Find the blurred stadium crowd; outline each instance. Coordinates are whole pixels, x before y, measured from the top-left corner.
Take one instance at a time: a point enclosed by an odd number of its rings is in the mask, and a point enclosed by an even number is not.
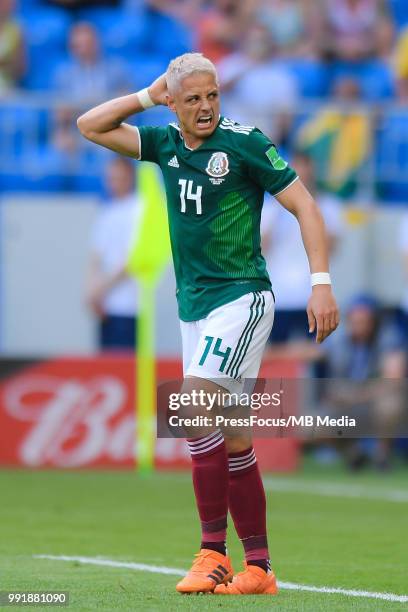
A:
[[[109,155],[81,141],[76,131],[75,118],[81,110],[98,101],[140,89],[165,70],[170,58],[189,50],[200,50],[217,64],[224,93],[223,113],[243,122],[259,125],[287,155],[295,148],[310,152],[316,164],[319,185],[342,196],[405,204],[408,200],[408,23],[408,7],[405,0],[218,0],[2,0],[0,7],[0,145],[1,149],[0,184],[2,191],[47,191],[103,193],[102,171]],[[170,114],[162,108],[154,116],[155,123],[167,122]],[[153,120],[148,113],[136,119],[141,122]]]

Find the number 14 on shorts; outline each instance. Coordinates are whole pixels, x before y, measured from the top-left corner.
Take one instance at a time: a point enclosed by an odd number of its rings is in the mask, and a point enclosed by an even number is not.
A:
[[[205,339],[206,345],[204,349],[203,353],[199,362],[200,367],[204,364],[211,350],[211,354],[223,358],[219,370],[221,372],[223,372],[231,352],[231,347],[226,347],[225,351],[220,349],[223,341],[220,337],[216,339],[212,336],[206,336]]]

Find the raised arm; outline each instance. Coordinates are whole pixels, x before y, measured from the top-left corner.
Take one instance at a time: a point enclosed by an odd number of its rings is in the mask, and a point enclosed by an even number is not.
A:
[[[123,122],[131,115],[142,112],[146,107],[146,93],[150,98],[153,105],[167,105],[167,88],[165,76],[161,75],[147,90],[113,99],[93,108],[78,118],[77,125],[82,135],[89,140],[123,155],[139,159],[140,151],[140,145],[136,127]]]
[[[328,243],[323,219],[319,209],[313,198],[301,181],[297,180],[277,196],[279,203],[296,216],[300,226],[304,246],[308,257],[311,274],[329,272],[329,264]],[[312,294],[308,302],[307,311],[309,323],[309,330],[312,334],[316,329],[316,340],[319,344],[336,329],[339,322],[339,311],[330,284],[318,284],[312,287]]]

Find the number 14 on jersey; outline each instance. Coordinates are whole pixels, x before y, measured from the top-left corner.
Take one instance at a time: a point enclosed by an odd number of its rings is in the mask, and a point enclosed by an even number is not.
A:
[[[181,205],[181,212],[186,214],[186,200],[190,200],[195,201],[196,205],[196,214],[201,216],[202,212],[202,203],[201,199],[202,191],[202,186],[198,185],[194,194],[193,189],[193,180],[179,179],[178,183],[181,187],[180,195]]]

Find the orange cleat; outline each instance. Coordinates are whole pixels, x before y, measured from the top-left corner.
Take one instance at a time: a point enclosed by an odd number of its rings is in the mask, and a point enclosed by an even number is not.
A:
[[[233,576],[233,571],[229,557],[212,550],[202,548],[200,552],[194,556],[196,557],[190,570],[187,574],[176,586],[177,591],[184,594],[197,593],[208,593],[213,592],[216,586],[231,580]]]
[[[268,573],[258,566],[245,564],[245,571],[239,573],[235,576],[230,584],[221,584],[216,587],[214,591],[215,594],[228,595],[243,595],[266,594],[274,595],[278,593],[278,589],[275,576],[272,572]]]

